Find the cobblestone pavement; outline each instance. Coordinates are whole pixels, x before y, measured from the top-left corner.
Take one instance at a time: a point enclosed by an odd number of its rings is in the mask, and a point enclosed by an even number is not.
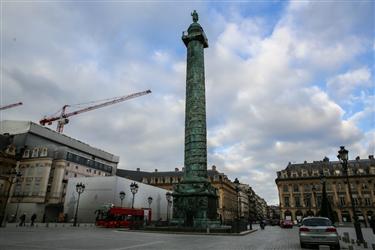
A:
[[[243,236],[230,236],[198,235],[154,233],[129,231],[120,231],[111,229],[97,228],[74,228],[70,227],[66,228],[47,228],[43,227],[33,228],[28,227],[24,228],[0,228],[0,250],[50,249],[63,250],[67,249],[80,250],[86,249],[95,250],[103,249],[114,250],[120,250],[133,249],[137,250],[146,249],[158,249],[167,250],[171,249],[186,250],[212,249],[219,250],[238,250],[243,249],[266,250],[289,250],[300,249],[298,237],[298,228],[288,229],[284,229],[269,226],[264,230],[259,230],[253,233]]]

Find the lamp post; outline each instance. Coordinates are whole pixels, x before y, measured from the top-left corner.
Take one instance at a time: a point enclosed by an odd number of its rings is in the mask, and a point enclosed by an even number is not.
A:
[[[316,189],[317,190],[315,185],[312,185],[313,200],[315,204],[315,216],[317,216],[318,208],[316,193]]]
[[[122,190],[119,194],[121,202],[121,209],[123,206],[123,201],[126,195],[127,194],[123,191]]]
[[[152,205],[153,198],[151,196],[149,197],[148,198],[149,210],[151,207],[151,203]]]
[[[151,206],[153,199],[150,195],[147,199],[149,205],[148,216],[147,224],[150,224],[151,222],[151,218],[152,214],[150,214],[151,212]]]
[[[355,204],[352,195],[351,187],[349,182],[348,167],[348,150],[346,150],[344,146],[340,146],[340,150],[338,152],[338,156],[337,156],[343,168],[343,171],[345,175],[349,193],[351,204],[353,216],[354,224],[357,240],[358,241],[362,243],[364,240],[363,235],[361,229],[360,222],[358,221],[358,217],[356,213]]]
[[[76,192],[78,193],[78,197],[77,202],[76,209],[75,213],[73,226],[76,227],[77,225],[78,209],[79,205],[80,195],[84,192],[85,188],[85,184],[84,184],[81,182],[76,184]]]
[[[166,193],[167,205],[167,222],[169,225],[169,215],[170,205],[172,196],[173,195],[169,192]]]
[[[234,185],[235,183],[235,189],[237,201],[236,204],[237,202],[237,208],[236,225],[236,232],[239,232],[239,185],[240,183],[238,179],[239,178],[235,178]]]
[[[134,182],[130,184],[130,187],[132,195],[133,195],[132,200],[132,208],[134,208],[134,203],[135,195],[138,191],[139,186],[138,185],[136,182]]]

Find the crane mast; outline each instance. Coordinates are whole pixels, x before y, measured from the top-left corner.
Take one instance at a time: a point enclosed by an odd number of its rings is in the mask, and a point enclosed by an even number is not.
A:
[[[86,112],[97,109],[114,104],[121,102],[138,97],[152,93],[150,89],[145,91],[139,92],[124,96],[116,98],[116,99],[108,101],[91,106],[78,110],[66,113],[66,108],[71,106],[69,105],[64,105],[61,110],[61,112],[59,116],[55,116],[45,117],[41,120],[38,122],[43,126],[47,124],[51,126],[52,122],[57,121],[57,127],[56,131],[60,133],[64,132],[63,131],[64,125],[69,123],[69,121],[68,117],[69,117]]]
[[[4,110],[9,109],[20,105],[24,105],[23,104],[22,102],[17,102],[19,103],[15,103],[7,105],[0,107],[0,110]]]

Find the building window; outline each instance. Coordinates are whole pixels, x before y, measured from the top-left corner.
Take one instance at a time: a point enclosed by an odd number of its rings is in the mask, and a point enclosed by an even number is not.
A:
[[[345,197],[344,196],[340,196],[339,198],[340,202],[340,206],[345,206],[346,201],[345,203]]]
[[[304,192],[310,192],[311,190],[311,185],[307,184],[304,184],[303,189],[304,187]]]
[[[321,200],[322,198],[319,194],[317,197],[317,205],[320,209],[321,205]]]
[[[40,157],[41,156],[42,157],[46,157],[48,153],[48,149],[45,147],[43,147],[41,151]]]
[[[295,196],[295,206],[297,207],[301,207],[300,201],[300,197],[299,196]]]
[[[25,158],[31,157],[30,156],[30,150],[25,150],[22,157]]]
[[[340,176],[341,175],[341,171],[339,170],[335,170],[335,174],[336,176]]]
[[[365,206],[371,206],[371,201],[369,197],[365,197],[364,199],[365,203]]]
[[[293,187],[293,192],[299,192],[299,188],[298,184],[294,184]]]
[[[311,207],[311,196],[309,195],[305,197],[305,206],[309,208]]]
[[[283,192],[288,192],[288,185],[283,185]]]
[[[39,152],[39,148],[34,148],[32,151],[32,156],[30,157],[38,157]]]
[[[353,201],[356,207],[357,206],[359,205],[359,201],[358,198],[354,198],[353,196]]]
[[[330,176],[330,172],[329,169],[324,169],[323,171],[325,176]]]
[[[284,203],[285,207],[290,207],[289,201],[289,197],[284,197]]]

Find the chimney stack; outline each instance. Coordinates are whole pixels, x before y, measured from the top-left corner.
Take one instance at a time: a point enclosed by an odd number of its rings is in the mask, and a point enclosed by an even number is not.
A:
[[[138,168],[135,170],[140,171],[140,168]]]
[[[179,170],[179,168],[175,168],[175,172],[178,172]]]
[[[155,169],[155,172],[158,172],[158,169]]]

